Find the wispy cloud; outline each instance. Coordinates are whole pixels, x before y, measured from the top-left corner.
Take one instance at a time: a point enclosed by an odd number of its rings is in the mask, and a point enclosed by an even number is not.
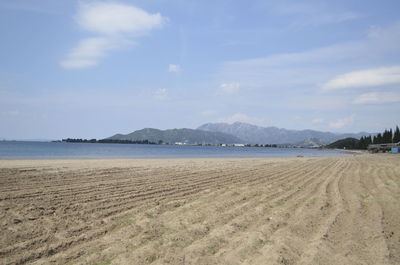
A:
[[[174,64],[169,64],[168,68],[168,72],[174,73],[178,74],[182,72],[182,67],[181,69],[180,65]]]
[[[332,77],[332,73],[338,74],[339,69],[355,67],[353,65],[363,65],[371,59],[383,58],[390,54],[397,53],[400,51],[400,47],[396,44],[400,42],[400,22],[386,28],[372,28],[369,32],[366,38],[356,41],[341,43],[309,50],[290,53],[281,53],[268,55],[268,56],[236,61],[228,61],[222,64],[220,76],[220,79],[235,79],[243,85],[257,87],[269,87],[273,88],[290,85],[301,85],[316,86],[324,83]]]
[[[21,113],[17,110],[9,110],[5,111],[0,111],[0,116],[4,116],[9,117],[17,116]]]
[[[389,103],[400,102],[400,94],[396,93],[386,92],[376,93],[378,92],[370,92],[372,93],[368,93],[362,94],[353,100],[353,104],[378,104]]]
[[[322,85],[323,90],[332,90],[352,88],[361,87],[369,87],[400,83],[400,66],[393,66],[391,67],[386,67],[370,69],[355,71],[343,74],[335,77]]]
[[[226,62],[222,65],[221,72],[221,79],[232,79],[234,78],[247,87],[268,87],[273,88],[285,86],[300,85],[314,85],[323,82],[324,78],[329,78],[329,72],[327,72],[327,66],[340,62],[353,59],[358,57],[362,54],[367,54],[368,49],[364,43],[352,42],[354,43],[339,44],[307,51],[292,53],[286,53],[274,54],[264,57]]]
[[[164,100],[168,98],[168,92],[166,88],[160,88],[156,90],[155,90],[153,94],[154,98],[158,99],[159,100]]]
[[[97,65],[100,60],[107,55],[107,53],[111,51],[120,49],[125,46],[131,46],[135,42],[124,39],[98,37],[96,38],[88,38],[81,40],[77,46],[72,50],[60,64],[63,67],[67,69],[74,69],[91,67]]]
[[[329,123],[329,127],[334,129],[338,129],[343,128],[347,126],[352,124],[354,122],[355,118],[355,114],[352,114],[351,116],[336,120],[337,121],[331,122]]]
[[[363,15],[359,13],[353,11],[336,9],[327,3],[311,1],[277,1],[275,2],[271,2],[269,6],[274,13],[282,16],[286,16],[290,17],[292,22],[290,27],[295,28],[311,26],[318,26],[330,24],[335,24],[353,20],[363,17]]]
[[[393,43],[400,43],[400,24],[396,23],[385,28],[372,28],[364,38],[357,41],[336,44],[315,49],[288,53],[281,53],[273,54],[263,57],[226,62],[222,64],[218,76],[218,80],[234,80],[246,88],[248,92],[242,95],[241,102],[259,102],[264,99],[267,105],[276,108],[298,110],[335,110],[339,109],[343,111],[356,112],[352,108],[356,107],[352,102],[357,95],[356,90],[352,90],[351,93],[323,93],[321,86],[339,76],[344,72],[350,73],[364,68],[371,69],[376,69],[392,57],[396,58],[400,51],[400,46],[393,45]]]
[[[240,88],[240,83],[236,82],[231,82],[233,83],[222,83],[220,86],[218,92],[217,90],[217,95],[230,95],[234,94],[238,92]]]
[[[354,12],[345,12],[334,14],[336,13],[329,13],[325,12],[323,13],[315,13],[311,15],[304,15],[299,18],[293,23],[292,22],[291,27],[295,28],[311,26],[318,26],[330,24],[336,24],[345,22],[361,18],[363,16],[359,14]]]
[[[130,5],[114,2],[90,2],[88,3],[81,3],[76,18],[76,22],[82,29],[99,35],[100,36],[86,38],[80,41],[79,44],[68,53],[65,59],[60,62],[61,66],[67,69],[76,69],[92,67],[98,64],[101,58],[105,57],[108,53],[115,50],[119,50],[125,47],[134,45],[137,37],[148,33],[150,30],[161,27],[165,23],[166,18],[162,17],[159,13],[151,14],[139,8]]]

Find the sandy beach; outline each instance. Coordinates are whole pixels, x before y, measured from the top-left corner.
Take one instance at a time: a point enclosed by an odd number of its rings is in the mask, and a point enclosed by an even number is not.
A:
[[[257,159],[202,159],[60,160],[0,160],[0,264],[234,264],[400,264],[400,156],[385,154],[371,155],[363,154],[354,156]]]

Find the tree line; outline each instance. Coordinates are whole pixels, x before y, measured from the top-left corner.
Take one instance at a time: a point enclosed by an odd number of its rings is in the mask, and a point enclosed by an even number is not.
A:
[[[378,134],[372,137],[373,136],[367,136],[361,137],[358,144],[358,148],[361,149],[367,149],[368,145],[371,144],[379,144],[392,143],[396,143],[400,142],[400,130],[398,126],[395,127],[397,128],[393,131],[392,129],[387,130],[387,129],[382,133],[378,133]]]
[[[148,140],[126,140],[106,139],[99,139],[101,140],[93,139],[80,139],[69,138],[65,139],[62,139],[62,142],[79,143],[103,143],[122,144],[157,144],[154,142],[152,142]]]
[[[370,144],[377,144],[396,143],[400,143],[400,131],[397,125],[395,130],[390,129],[386,129],[383,133],[379,133],[373,136],[369,135],[370,136],[364,136],[359,139],[354,138],[350,138],[342,139],[328,145],[326,146],[329,148],[335,148],[344,149],[342,148],[351,149],[359,149],[366,150]]]

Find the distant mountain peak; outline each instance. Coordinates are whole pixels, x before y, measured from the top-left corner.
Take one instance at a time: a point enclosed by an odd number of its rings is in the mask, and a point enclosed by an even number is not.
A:
[[[351,137],[360,138],[361,136],[370,135],[367,133],[358,133],[354,134],[350,133],[344,134],[337,134],[329,132],[324,132],[312,130],[289,130],[272,126],[268,127],[264,127],[241,122],[235,122],[231,124],[219,122],[221,123],[207,123],[200,126],[196,129],[207,131],[221,132],[230,134],[235,136],[250,144],[287,144],[308,143],[317,145],[318,144],[327,144],[342,138]]]

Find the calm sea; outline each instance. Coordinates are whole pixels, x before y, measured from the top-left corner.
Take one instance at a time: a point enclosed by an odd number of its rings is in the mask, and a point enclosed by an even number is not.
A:
[[[0,141],[0,158],[4,159],[21,158],[33,159],[44,158],[48,159],[57,158],[247,158],[270,157],[294,157],[299,155],[308,156],[330,156],[345,155],[342,152],[333,150],[321,150],[293,148],[227,147],[205,146],[186,146],[164,145],[117,144],[101,144],[79,143],[64,143],[42,142],[12,141]]]

